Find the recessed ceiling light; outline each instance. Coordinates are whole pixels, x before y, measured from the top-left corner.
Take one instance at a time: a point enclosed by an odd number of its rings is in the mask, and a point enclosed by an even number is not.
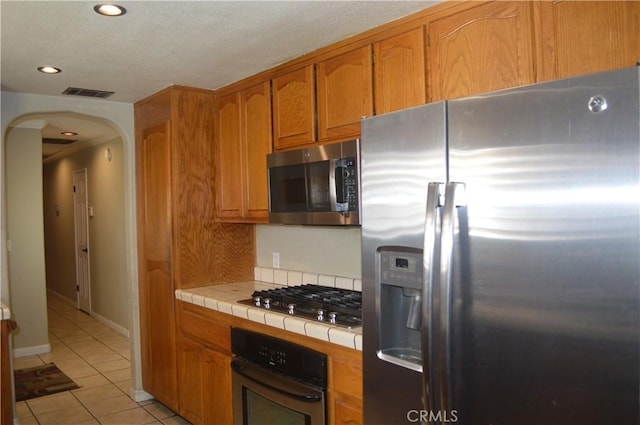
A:
[[[120,5],[114,4],[99,4],[94,7],[94,11],[99,14],[106,16],[120,16],[126,14],[126,9]]]
[[[50,66],[44,66],[36,68],[40,71],[40,72],[48,74],[56,74],[61,72],[63,71],[59,68]]]
[[[61,132],[61,135],[68,136],[75,136],[79,133],[75,132],[69,131],[68,131]]]

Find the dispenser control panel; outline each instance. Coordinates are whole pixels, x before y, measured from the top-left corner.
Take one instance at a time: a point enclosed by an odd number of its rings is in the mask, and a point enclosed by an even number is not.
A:
[[[381,282],[383,283],[406,287],[421,288],[423,280],[423,258],[421,252],[403,251],[385,251],[380,251],[380,270]]]

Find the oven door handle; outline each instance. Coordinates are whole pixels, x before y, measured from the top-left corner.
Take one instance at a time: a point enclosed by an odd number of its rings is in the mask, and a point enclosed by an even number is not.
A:
[[[312,388],[307,385],[282,376],[269,371],[261,367],[253,365],[244,361],[240,361],[236,359],[231,362],[231,366],[234,372],[254,382],[271,390],[295,399],[306,402],[317,402],[322,401],[323,395],[321,390]]]

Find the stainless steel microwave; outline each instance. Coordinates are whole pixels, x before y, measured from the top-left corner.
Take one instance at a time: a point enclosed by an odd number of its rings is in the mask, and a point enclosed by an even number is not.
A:
[[[296,150],[286,151],[269,154],[267,158],[269,191],[269,223],[313,225],[360,225],[360,201],[359,197],[360,185],[359,173],[360,163],[360,152],[359,139],[344,142],[322,145]]]

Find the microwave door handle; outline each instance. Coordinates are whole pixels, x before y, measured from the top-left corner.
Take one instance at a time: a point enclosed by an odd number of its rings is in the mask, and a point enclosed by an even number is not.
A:
[[[328,161],[330,165],[329,174],[329,192],[331,211],[338,211],[337,206],[337,183],[335,175],[337,168],[337,160],[333,159]]]

